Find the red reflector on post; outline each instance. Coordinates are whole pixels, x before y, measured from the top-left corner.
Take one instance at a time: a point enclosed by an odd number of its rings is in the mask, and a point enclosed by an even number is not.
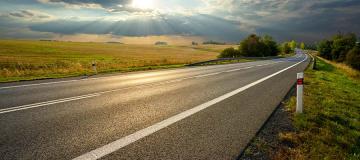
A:
[[[304,79],[297,79],[297,85],[303,85],[303,83]]]

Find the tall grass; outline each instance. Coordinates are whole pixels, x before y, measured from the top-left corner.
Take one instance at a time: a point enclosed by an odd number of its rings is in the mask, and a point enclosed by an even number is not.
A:
[[[279,136],[281,140],[291,145],[291,147],[282,147],[273,159],[360,159],[360,85],[359,80],[349,76],[353,71],[347,67],[319,59],[317,66],[317,70],[306,70],[306,74],[304,102],[304,114],[294,114],[293,122],[298,131],[296,132],[284,133]],[[293,97],[288,106],[294,113],[296,101]]]

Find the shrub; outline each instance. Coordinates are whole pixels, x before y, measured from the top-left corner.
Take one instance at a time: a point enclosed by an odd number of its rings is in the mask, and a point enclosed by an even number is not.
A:
[[[291,47],[290,49],[289,43],[285,42],[284,42],[281,47],[282,52],[286,54],[289,54],[291,51]]]
[[[206,44],[220,45],[224,45],[227,44],[223,42],[219,42],[210,40],[210,41],[203,42],[203,44],[207,45]]]
[[[360,47],[358,46],[355,47],[347,53],[346,58],[346,63],[352,67],[356,69],[360,70]]]
[[[331,60],[332,56],[331,54],[332,50],[332,44],[333,42],[329,40],[325,40],[321,41],[318,45],[317,49],[321,57]]]
[[[295,49],[297,46],[297,42],[293,40],[289,43],[290,46],[292,51],[295,51]]]
[[[345,59],[348,52],[355,47],[357,38],[356,39],[356,35],[352,33],[348,33],[350,34],[342,35],[344,34],[339,34],[333,37],[333,41],[331,55],[332,53],[332,59],[337,61],[339,62],[343,62]]]
[[[276,42],[275,42],[271,36],[265,35],[262,40],[266,47],[266,50],[264,51],[264,55],[269,56],[277,56],[279,52],[278,46]]]
[[[254,34],[249,35],[247,38],[240,42],[239,50],[241,55],[249,57],[255,57],[272,56],[276,56],[278,53],[278,49],[277,44],[273,39],[271,36],[266,36],[263,38]]]
[[[239,51],[231,47],[232,48],[228,48],[224,49],[218,57],[219,58],[230,58],[239,57],[240,55]]]
[[[306,47],[305,44],[303,42],[300,44],[300,47],[303,51]]]

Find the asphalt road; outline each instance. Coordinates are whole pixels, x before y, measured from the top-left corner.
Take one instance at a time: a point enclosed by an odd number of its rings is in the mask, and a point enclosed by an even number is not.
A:
[[[17,159],[162,159],[236,159],[250,140],[284,97],[296,80],[296,73],[303,71],[309,62],[306,55],[299,52],[296,56],[288,58],[224,65],[193,67],[177,69],[121,74],[83,79],[79,78],[0,84],[0,159],[12,160]]]

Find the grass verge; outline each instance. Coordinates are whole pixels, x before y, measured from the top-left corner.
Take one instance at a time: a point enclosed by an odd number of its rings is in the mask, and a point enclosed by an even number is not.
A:
[[[266,123],[263,128],[246,149],[243,154],[239,159],[241,160],[258,159],[287,159],[296,160],[319,159],[360,159],[360,125],[359,121],[360,115],[360,82],[358,77],[359,71],[354,70],[341,64],[325,61],[319,58],[317,62],[317,70],[309,69],[305,71],[305,75],[304,114],[295,114],[296,100],[294,96],[284,102],[274,113]]]
[[[304,114],[294,114],[296,104],[295,97],[291,98],[287,106],[288,110],[292,113],[292,122],[297,132],[284,132],[279,134],[280,141],[291,143],[291,147],[287,146],[280,146],[278,152],[274,155],[273,159],[360,159],[360,82],[358,78],[353,76],[356,71],[349,68],[345,68],[341,65],[336,64],[332,64],[321,59],[318,59],[317,70],[308,69],[305,73],[306,77],[305,81],[304,100]]]

